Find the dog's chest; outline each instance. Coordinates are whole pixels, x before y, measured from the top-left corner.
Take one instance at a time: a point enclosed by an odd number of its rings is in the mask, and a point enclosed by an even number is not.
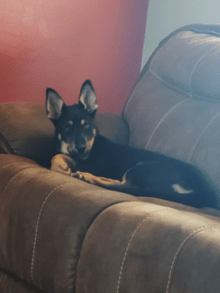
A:
[[[97,136],[95,140],[92,150],[88,159],[84,161],[82,160],[77,160],[77,169],[82,172],[87,172],[92,174],[96,176],[103,177],[120,180],[126,171],[123,167],[123,165],[119,162],[117,149],[115,148],[115,144],[111,142],[107,139],[101,136]]]
[[[93,155],[93,154],[86,160],[85,161],[79,160],[76,162],[77,166],[77,170],[83,172],[87,172],[92,174],[96,176],[103,177],[112,178],[116,176],[114,170],[116,170],[116,168],[113,161],[109,160],[109,158],[104,156],[102,152],[100,155],[96,156]]]

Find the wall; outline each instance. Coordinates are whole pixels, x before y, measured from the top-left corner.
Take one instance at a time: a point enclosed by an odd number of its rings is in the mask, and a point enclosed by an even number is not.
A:
[[[140,71],[148,4],[148,0],[113,0],[109,1],[97,0],[30,0],[0,0],[0,17],[1,21],[0,32],[0,85],[1,89],[0,102],[27,101],[38,103],[45,103],[45,88],[51,87],[58,91],[69,105],[77,101],[80,88],[85,79],[91,79],[95,88],[100,109],[120,114],[125,101]]]
[[[220,23],[220,0],[211,0],[207,1],[203,0],[186,0],[182,1],[178,0],[150,0],[148,14],[144,45],[142,63],[142,68],[153,51],[157,46],[161,40],[174,30],[185,25],[196,23],[205,24],[216,24]]]

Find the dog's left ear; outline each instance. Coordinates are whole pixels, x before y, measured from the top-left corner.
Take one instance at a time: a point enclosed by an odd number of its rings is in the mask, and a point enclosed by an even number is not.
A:
[[[97,110],[98,106],[94,89],[90,80],[86,80],[83,84],[81,88],[80,94],[79,97],[79,103],[81,103],[84,107],[84,109],[88,111],[91,114],[95,114],[96,110]]]

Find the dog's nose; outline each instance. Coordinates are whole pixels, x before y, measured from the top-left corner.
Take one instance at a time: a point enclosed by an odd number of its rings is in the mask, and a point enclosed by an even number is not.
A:
[[[81,146],[77,148],[77,150],[79,154],[83,154],[86,150],[86,146]]]

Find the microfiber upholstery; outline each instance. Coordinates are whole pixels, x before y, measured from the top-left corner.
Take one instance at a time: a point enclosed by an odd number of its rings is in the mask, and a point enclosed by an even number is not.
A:
[[[19,156],[8,154],[0,154],[0,164],[5,167],[0,169],[0,233],[1,237],[0,244],[0,290],[4,285],[4,280],[9,286],[15,286],[12,290],[6,292],[23,292],[22,288],[16,291],[16,287],[13,282],[13,278],[4,278],[7,271],[16,276],[17,279],[33,285],[33,290],[36,287],[47,292],[68,293],[73,292],[75,283],[76,273],[76,269],[83,241],[87,231],[95,218],[105,209],[112,205],[120,203],[124,201],[134,201],[139,200],[130,195],[106,190],[94,185],[90,185],[80,180],[55,172],[43,168],[30,159]],[[18,284],[18,288],[22,287]]]
[[[220,74],[220,36],[216,33],[210,33],[206,31],[196,31],[183,29],[173,34],[157,49],[148,63],[131,94],[124,109],[123,115],[129,125],[130,131],[130,145],[140,148],[165,154],[192,164],[196,166],[202,171],[213,186],[220,192],[220,82],[219,78]]]
[[[85,237],[77,269],[76,292],[81,293],[87,292],[96,293],[114,293],[155,292],[173,293],[178,292],[197,292],[201,293],[218,292],[220,284],[219,278],[215,271],[220,266],[219,227],[220,218],[211,217],[195,213],[188,213],[158,205],[145,204],[138,202],[125,202],[114,205],[105,210],[95,219]]]

